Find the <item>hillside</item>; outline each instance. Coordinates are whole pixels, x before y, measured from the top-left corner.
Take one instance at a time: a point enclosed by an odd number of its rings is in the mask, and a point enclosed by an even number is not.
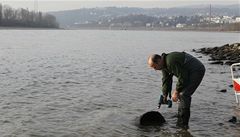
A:
[[[77,24],[81,24],[89,22],[95,22],[101,20],[115,19],[121,16],[135,15],[135,14],[139,15],[140,14],[153,17],[180,16],[196,16],[194,15],[208,16],[209,14],[209,5],[197,5],[193,6],[189,6],[173,8],[150,8],[146,9],[142,8],[120,7],[122,8],[117,7],[95,8],[88,8],[72,10],[65,11],[51,12],[49,13],[55,16],[62,27],[71,26],[77,23]],[[240,12],[239,10],[240,5],[230,5],[226,6],[220,5],[212,5],[212,16],[240,16]]]

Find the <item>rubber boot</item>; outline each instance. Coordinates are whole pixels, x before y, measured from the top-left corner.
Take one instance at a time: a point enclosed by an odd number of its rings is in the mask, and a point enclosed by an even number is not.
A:
[[[187,129],[185,130],[189,129],[189,125],[187,124],[189,124],[190,114],[190,108],[181,108],[181,106],[178,110],[178,117],[176,126],[183,129]]]

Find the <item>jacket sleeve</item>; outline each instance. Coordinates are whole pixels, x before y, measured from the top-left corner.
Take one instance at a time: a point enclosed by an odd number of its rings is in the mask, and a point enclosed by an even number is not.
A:
[[[184,67],[184,66],[177,62],[175,63],[173,63],[175,64],[171,66],[171,68],[176,76],[177,76],[178,80],[176,85],[176,89],[178,92],[182,92],[183,88],[186,87],[188,80],[188,72]]]
[[[168,96],[168,94],[171,99],[172,82],[172,79],[173,75],[169,73],[165,70],[162,70],[162,76],[163,74],[162,81],[162,92],[164,96]]]

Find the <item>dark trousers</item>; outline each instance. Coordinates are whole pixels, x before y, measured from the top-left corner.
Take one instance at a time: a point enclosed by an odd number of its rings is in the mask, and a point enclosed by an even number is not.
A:
[[[203,64],[195,58],[185,65],[188,70],[189,74],[189,79],[188,86],[187,86],[180,92],[179,97],[180,103],[178,107],[178,117],[177,126],[185,128],[188,128],[189,118],[190,120],[190,115],[191,97],[192,95],[200,84],[204,76],[205,72],[205,68]]]

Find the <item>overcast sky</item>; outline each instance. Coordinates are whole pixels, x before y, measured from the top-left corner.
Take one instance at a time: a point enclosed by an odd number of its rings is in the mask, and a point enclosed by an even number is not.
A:
[[[69,10],[74,9],[84,8],[103,7],[115,6],[118,7],[132,7],[153,8],[157,7],[162,8],[167,8],[183,6],[190,5],[215,4],[227,5],[234,4],[240,4],[240,0],[0,0],[0,3],[9,5],[14,8],[27,8],[31,10],[35,9],[34,8],[44,12],[49,11]]]

